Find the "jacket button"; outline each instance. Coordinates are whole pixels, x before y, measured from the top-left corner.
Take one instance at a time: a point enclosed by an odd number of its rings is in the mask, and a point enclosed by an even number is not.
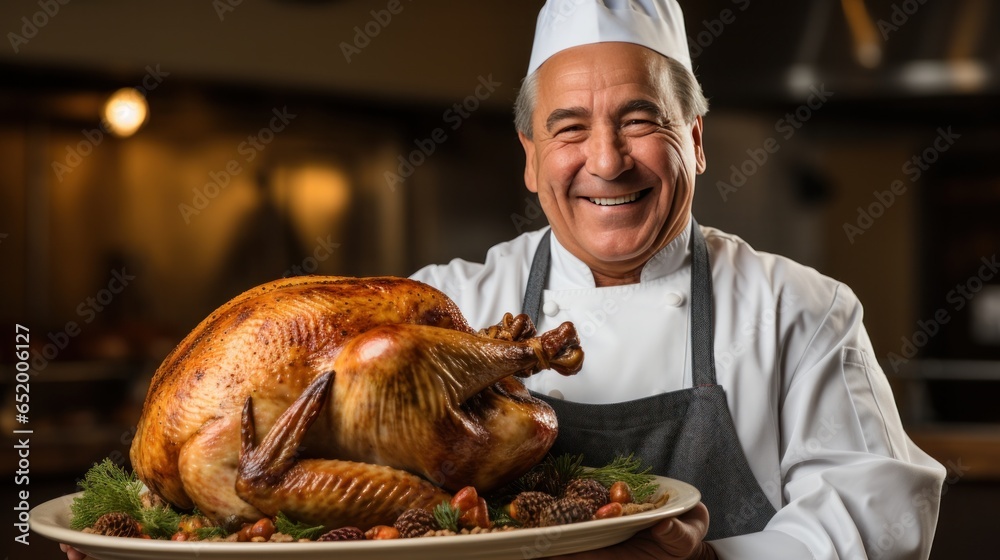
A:
[[[559,313],[560,309],[559,305],[553,301],[546,301],[543,305],[542,311],[546,315],[552,317]]]
[[[675,292],[671,292],[666,295],[665,300],[666,304],[673,307],[679,307],[683,304],[685,299],[683,295]]]

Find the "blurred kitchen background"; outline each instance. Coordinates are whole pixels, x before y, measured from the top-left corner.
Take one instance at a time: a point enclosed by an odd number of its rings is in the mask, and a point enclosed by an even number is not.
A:
[[[545,224],[535,200],[522,186],[523,155],[512,126],[511,107],[528,59],[539,0],[446,1],[442,0],[215,0],[211,2],[130,2],[123,0],[7,0],[0,7],[0,137],[0,317],[10,337],[2,346],[1,461],[14,467],[14,324],[30,327],[34,373],[31,384],[31,504],[69,492],[91,463],[108,455],[123,462],[149,377],[170,348],[216,306],[255,284],[292,274],[400,275],[457,257],[480,261],[489,246]],[[913,439],[950,468],[933,558],[972,557],[992,548],[1000,481],[1000,277],[995,276],[1000,235],[1000,109],[1000,4],[986,0],[682,0],[698,76],[712,105],[704,130],[709,169],[701,178],[694,211],[700,222],[738,234],[759,249],[787,255],[851,285],[866,307],[866,323]],[[10,544],[10,558],[60,557],[55,545],[33,535],[31,547]],[[15,499],[8,476],[3,501]]]

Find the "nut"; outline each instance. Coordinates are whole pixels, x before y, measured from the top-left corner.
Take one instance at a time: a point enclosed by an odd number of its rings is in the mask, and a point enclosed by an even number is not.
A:
[[[399,532],[395,527],[383,525],[377,525],[365,532],[365,538],[368,540],[378,540],[397,539],[402,537]]]
[[[249,534],[252,540],[256,537],[262,537],[264,541],[268,541],[275,531],[275,526],[273,522],[270,518],[264,517],[266,518],[262,518],[252,525]]]
[[[238,542],[249,542],[253,536],[250,533],[253,525],[248,523],[244,523],[240,529],[237,534],[237,538]]]
[[[464,511],[459,520],[459,526],[470,529],[477,527],[482,528],[488,528],[492,526],[489,516],[489,510],[484,498],[479,497],[476,506],[466,511]]]
[[[630,488],[626,482],[622,481],[618,481],[613,483],[609,490],[610,500],[612,502],[623,504],[631,503],[633,500],[633,496]]]
[[[466,486],[456,493],[450,502],[451,506],[458,509],[463,513],[473,509],[479,505],[479,498],[476,489],[472,486]]]
[[[178,525],[180,531],[188,533],[195,533],[197,529],[208,526],[207,519],[201,516],[189,515],[188,516],[184,516]]]
[[[621,503],[615,502],[610,502],[597,510],[594,515],[594,519],[603,519],[619,517],[623,515],[623,507]]]

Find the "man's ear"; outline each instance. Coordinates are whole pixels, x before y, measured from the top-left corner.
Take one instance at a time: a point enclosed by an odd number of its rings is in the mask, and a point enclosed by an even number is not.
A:
[[[525,162],[524,179],[527,189],[531,192],[537,193],[536,174],[536,165],[537,165],[535,148],[533,140],[529,138],[521,132],[518,132],[518,136],[524,150],[526,159]]]
[[[697,173],[702,174],[706,168],[706,158],[703,143],[703,120],[701,116],[697,116],[693,125],[691,133],[695,151]]]

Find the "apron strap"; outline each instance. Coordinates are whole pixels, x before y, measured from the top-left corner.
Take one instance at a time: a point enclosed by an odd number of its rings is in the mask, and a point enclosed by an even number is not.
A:
[[[551,229],[548,229],[543,235],[537,247],[532,263],[522,305],[522,313],[527,314],[531,319],[533,324],[537,327],[542,305],[542,297],[547,282],[550,260],[550,243]]]
[[[691,317],[693,386],[716,385],[716,373],[714,355],[714,320],[712,274],[706,242],[696,221],[692,216],[691,233]]]

